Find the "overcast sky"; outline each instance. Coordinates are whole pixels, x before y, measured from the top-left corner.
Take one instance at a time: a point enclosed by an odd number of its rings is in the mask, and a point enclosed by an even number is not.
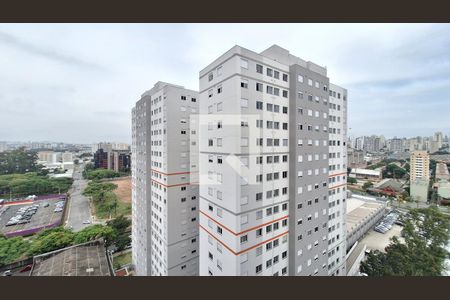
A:
[[[131,142],[131,109],[142,93],[151,88],[158,81],[165,81],[198,90],[198,71],[236,44],[260,53],[273,44],[286,48],[294,55],[327,67],[330,81],[349,89],[349,124],[351,136],[381,134],[387,137],[402,136],[432,135],[436,130],[450,135],[450,25],[444,24],[0,24],[0,140],[13,141],[44,140],[87,143],[102,141]]]

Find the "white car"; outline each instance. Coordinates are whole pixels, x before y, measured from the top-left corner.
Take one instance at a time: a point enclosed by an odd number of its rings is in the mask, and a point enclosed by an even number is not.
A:
[[[83,224],[91,224],[91,221],[90,220],[87,220],[83,221]]]

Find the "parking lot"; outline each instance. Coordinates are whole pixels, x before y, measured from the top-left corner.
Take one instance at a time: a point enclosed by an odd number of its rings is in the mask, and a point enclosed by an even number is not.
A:
[[[57,204],[55,203],[62,201],[57,198],[50,198],[19,205],[3,206],[3,212],[0,217],[0,234],[3,234],[7,236],[19,235],[32,234],[34,229],[38,230],[46,226],[50,227],[60,223],[63,215],[65,203],[59,205],[61,209],[57,209]],[[13,221],[16,216],[22,214],[22,218],[19,220],[23,220],[28,213],[29,222],[24,220],[21,224],[11,225],[7,226],[8,222]],[[23,234],[14,234],[17,232],[23,232]],[[23,212],[19,212],[21,208]],[[36,207],[33,209],[33,204]]]

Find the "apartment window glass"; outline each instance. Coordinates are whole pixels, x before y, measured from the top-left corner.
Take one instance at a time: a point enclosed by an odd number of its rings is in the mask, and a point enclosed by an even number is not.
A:
[[[242,88],[246,88],[247,90],[248,86],[248,80],[244,79],[241,79],[241,86]]]
[[[256,72],[262,74],[263,72],[263,66],[258,64],[256,64]]]
[[[266,71],[266,75],[272,77],[273,77],[273,70],[269,68],[267,68]]]
[[[303,83],[304,81],[304,77],[302,75],[298,75],[298,82],[299,82]]]
[[[256,91],[262,92],[263,90],[263,84],[261,83],[256,83]]]
[[[240,237],[240,242],[241,244],[247,242],[248,240],[248,236],[246,235],[244,235]]]
[[[241,58],[240,63],[241,68],[249,69],[248,68],[248,60],[244,59]]]
[[[283,81],[287,82],[288,80],[288,75],[283,73],[282,78]]]
[[[274,77],[275,79],[279,79],[279,75],[280,75],[279,71],[274,70]]]

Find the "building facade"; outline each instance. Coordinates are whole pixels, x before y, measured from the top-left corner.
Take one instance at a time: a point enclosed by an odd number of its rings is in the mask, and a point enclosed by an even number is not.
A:
[[[429,155],[427,151],[413,151],[412,153],[411,151],[410,162],[410,181],[414,181],[422,179],[429,180]]]
[[[198,93],[173,84],[158,82],[152,89],[143,94],[132,111],[132,140],[132,211],[132,245],[133,253],[132,258],[137,275],[170,276],[198,276],[198,217],[198,158],[196,153],[190,153],[191,145],[197,143],[197,129],[190,126],[190,116],[198,113]]]
[[[343,224],[346,183],[346,103],[346,91],[336,86],[331,90],[325,68],[291,55],[287,50],[274,45],[259,54],[238,46],[232,48],[200,72],[199,172],[200,178],[200,275],[265,275],[269,276],[345,274],[345,245],[345,235]]]
[[[346,266],[346,223],[345,218],[347,191],[346,193],[347,171],[347,146],[345,142],[347,139],[347,90],[336,85],[330,83],[329,94],[329,165],[328,196],[328,248],[327,252],[328,258],[328,275],[343,276],[347,275]]]
[[[427,202],[428,198],[429,183],[430,179],[429,170],[429,155],[427,151],[412,151],[410,158],[410,196],[414,201]]]

